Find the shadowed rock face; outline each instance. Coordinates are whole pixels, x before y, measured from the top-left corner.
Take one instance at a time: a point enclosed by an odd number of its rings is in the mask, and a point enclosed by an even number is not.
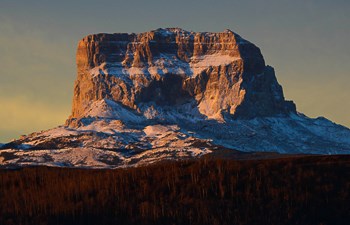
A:
[[[68,123],[74,118],[81,118],[89,116],[88,110],[96,102],[103,99],[111,100],[142,114],[143,110],[139,105],[150,102],[159,107],[166,105],[179,105],[189,102],[194,102],[201,114],[208,118],[223,120],[223,115],[227,115],[237,118],[250,118],[280,114],[286,114],[296,111],[294,103],[285,101],[282,88],[277,82],[273,68],[265,65],[263,57],[258,47],[231,31],[227,30],[221,33],[195,32],[190,32],[177,28],[161,29],[138,34],[100,34],[88,35],[78,43],[77,56],[77,79],[75,83],[72,114]]]

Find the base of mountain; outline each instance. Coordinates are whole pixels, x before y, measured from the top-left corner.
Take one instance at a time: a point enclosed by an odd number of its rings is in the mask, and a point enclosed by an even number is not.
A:
[[[0,170],[0,224],[121,224],[261,224],[313,224],[317,225],[336,224],[350,224],[350,155],[313,156],[301,155],[282,157],[258,157],[242,160],[230,159],[229,152],[217,154],[209,154],[197,160],[173,161],[159,163],[147,166],[123,169],[107,169],[95,170],[49,167],[29,167],[11,170]]]

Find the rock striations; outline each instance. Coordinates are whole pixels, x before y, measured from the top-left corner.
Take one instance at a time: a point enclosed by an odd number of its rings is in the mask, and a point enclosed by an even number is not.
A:
[[[251,118],[265,116],[271,116],[295,112],[294,103],[285,101],[282,90],[276,79],[273,68],[266,66],[262,55],[258,47],[229,30],[219,33],[197,33],[175,28],[173,29],[160,29],[139,34],[100,34],[90,35],[82,39],[78,44],[77,57],[78,76],[75,85],[72,115],[70,121],[88,116],[90,109],[96,101],[107,99],[126,107],[144,114],[145,110],[142,106],[151,102],[159,106],[165,105],[169,106],[193,103],[201,114],[207,118],[223,119],[224,114],[237,118]]]
[[[0,163],[5,166],[36,165],[95,167],[118,167],[147,164],[161,160],[199,157],[210,152],[228,149],[242,157],[241,151],[250,152],[308,153],[315,154],[337,154],[350,153],[350,130],[323,118],[311,119],[296,111],[295,104],[291,101],[286,101],[283,95],[282,87],[278,84],[273,67],[266,65],[263,57],[258,47],[228,29],[221,33],[197,32],[190,32],[177,28],[168,28],[137,34],[97,34],[85,36],[78,44],[77,55],[77,77],[74,87],[72,114],[67,120],[65,125],[49,130],[30,134],[0,147]]]

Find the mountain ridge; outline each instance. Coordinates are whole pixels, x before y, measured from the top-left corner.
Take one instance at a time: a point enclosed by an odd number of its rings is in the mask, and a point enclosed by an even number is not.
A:
[[[297,111],[294,102],[285,100],[282,87],[278,82],[273,67],[267,66],[259,48],[232,31],[226,30],[220,33],[202,32],[191,32],[178,28],[165,28],[137,34],[128,34],[124,33],[88,35],[79,41],[77,49],[77,78],[74,85],[72,112],[65,125],[24,136],[0,147],[0,163],[4,165],[41,165],[98,168],[110,168],[143,165],[169,159],[174,160],[194,158],[222,149],[238,150],[242,152],[273,152],[293,154],[350,154],[350,130],[321,117],[312,120]]]

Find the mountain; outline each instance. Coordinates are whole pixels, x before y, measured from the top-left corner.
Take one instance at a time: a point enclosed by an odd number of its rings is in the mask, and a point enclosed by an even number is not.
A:
[[[94,103],[107,99],[143,114],[149,106],[181,106],[193,103],[196,112],[210,119],[222,120],[225,113],[236,118],[250,118],[295,112],[295,107],[293,103],[284,100],[281,86],[277,82],[273,69],[265,64],[259,48],[229,30],[222,33],[194,33],[176,29],[159,29],[154,31],[138,34],[104,34],[90,35],[82,39],[78,44],[77,57],[78,76],[75,85],[73,101],[72,120],[99,114],[100,112],[93,112]]]
[[[161,160],[199,157],[210,152],[231,149],[241,158],[247,152],[273,152],[293,154],[350,154],[350,130],[321,117],[312,119],[298,112],[293,102],[285,100],[282,88],[277,81],[274,70],[271,66],[266,65],[259,48],[230,30],[218,33],[202,32],[191,32],[178,28],[168,28],[137,34],[116,33],[112,34],[95,34],[84,37],[78,44],[76,61],[77,65],[77,77],[74,87],[72,113],[64,125],[50,130],[38,132],[22,137],[1,147],[0,156],[0,163],[6,166],[17,165],[42,165],[93,167],[119,167],[148,164]]]

